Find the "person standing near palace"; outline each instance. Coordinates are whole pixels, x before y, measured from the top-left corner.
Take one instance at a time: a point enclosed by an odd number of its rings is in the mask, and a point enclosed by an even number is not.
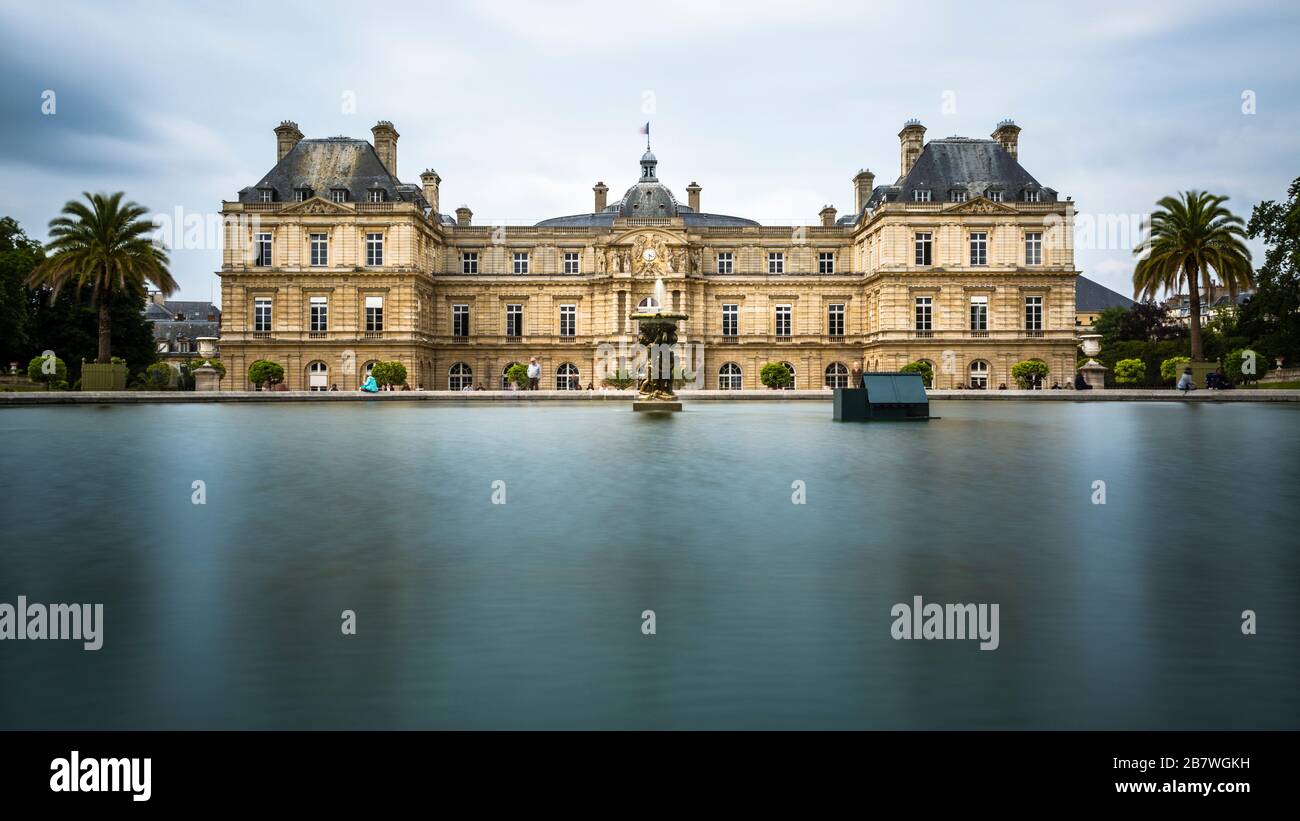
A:
[[[528,386],[528,390],[534,391],[538,389],[541,371],[537,358],[533,356],[527,368]]]

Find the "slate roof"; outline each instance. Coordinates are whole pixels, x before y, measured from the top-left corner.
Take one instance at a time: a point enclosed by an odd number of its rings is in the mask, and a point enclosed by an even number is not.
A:
[[[174,351],[180,338],[184,338],[193,344],[199,337],[219,337],[221,310],[212,303],[200,301],[165,301],[162,305],[150,300],[146,305],[143,312],[145,318],[151,322],[155,344],[164,341],[168,342],[168,349]],[[209,315],[214,317],[211,321],[207,320]]]
[[[293,202],[296,189],[306,187],[315,195],[330,199],[332,189],[347,189],[349,202],[367,202],[371,191],[377,188],[383,190],[387,201],[416,202],[427,208],[421,189],[417,186],[402,183],[386,169],[371,144],[366,140],[343,137],[301,139],[257,184],[239,191],[239,201],[247,203],[260,201],[260,189],[267,187],[273,189],[273,202]]]
[[[1076,278],[1076,312],[1099,312],[1107,308],[1116,307],[1129,308],[1135,304],[1133,300],[1081,275]]]

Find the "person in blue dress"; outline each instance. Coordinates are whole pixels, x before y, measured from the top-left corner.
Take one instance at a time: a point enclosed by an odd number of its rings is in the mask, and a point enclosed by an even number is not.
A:
[[[378,392],[379,388],[377,383],[373,375],[368,373],[360,389],[366,392]]]

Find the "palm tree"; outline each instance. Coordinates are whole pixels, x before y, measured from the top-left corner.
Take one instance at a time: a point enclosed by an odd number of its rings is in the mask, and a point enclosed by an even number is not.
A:
[[[1187,191],[1179,197],[1166,197],[1157,202],[1158,210],[1151,216],[1149,236],[1134,250],[1139,258],[1133,276],[1135,298],[1152,300],[1166,289],[1178,294],[1185,285],[1189,294],[1191,359],[1196,361],[1202,360],[1200,325],[1200,285],[1204,284],[1212,297],[1216,287],[1225,287],[1235,299],[1239,291],[1252,285],[1251,255],[1243,242],[1246,235],[1242,220],[1222,205],[1228,197],[1197,191]],[[1217,286],[1211,278],[1211,271],[1217,274],[1220,282]]]
[[[29,276],[28,285],[32,287],[51,287],[51,302],[65,285],[72,284],[79,290],[91,286],[91,303],[98,306],[98,364],[111,363],[111,301],[116,293],[144,291],[146,282],[151,283],[166,296],[178,288],[168,269],[168,254],[147,236],[155,229],[151,221],[142,219],[149,211],[134,202],[122,203],[123,192],[110,195],[83,193],[90,204],[75,200],[67,202],[60,215],[49,223],[50,240],[45,247],[49,255]]]

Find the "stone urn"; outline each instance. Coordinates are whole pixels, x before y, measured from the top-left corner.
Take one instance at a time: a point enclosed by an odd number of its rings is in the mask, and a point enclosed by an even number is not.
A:
[[[1095,333],[1080,334],[1080,344],[1084,354],[1091,358],[1100,353],[1102,335]]]

